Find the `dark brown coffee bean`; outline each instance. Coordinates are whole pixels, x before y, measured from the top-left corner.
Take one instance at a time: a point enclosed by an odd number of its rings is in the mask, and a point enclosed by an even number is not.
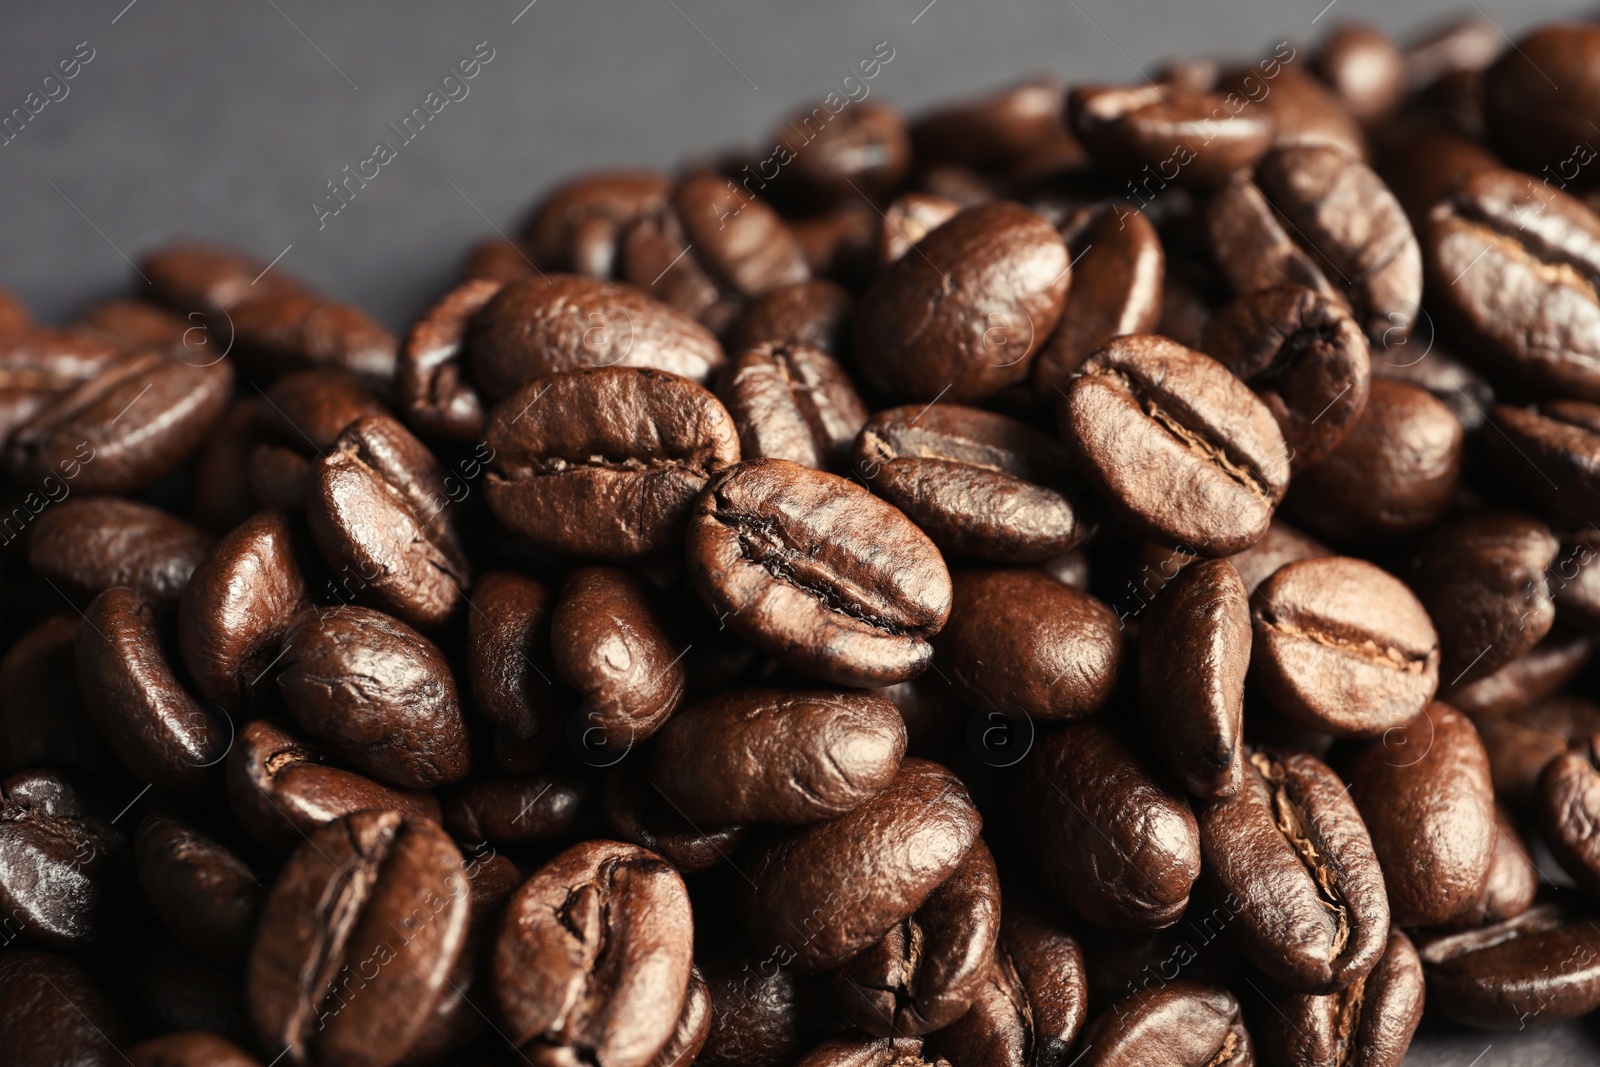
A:
[[[321,367],[296,372],[279,379],[263,394],[269,405],[262,414],[262,428],[267,439],[302,453],[325,453],[349,424],[365,416],[388,416],[388,409],[371,388],[349,372],[335,368]]]
[[[1287,507],[1296,520],[1320,535],[1339,540],[1374,540],[1420,531],[1441,518],[1452,504],[1461,481],[1463,428],[1447,407],[1425,391],[1409,384],[1378,378],[1371,382],[1368,405],[1339,445],[1317,465],[1298,475]]]
[[[1060,84],[1048,77],[1036,77],[980,98],[967,100],[926,113],[910,127],[917,158],[955,163],[982,170],[1001,168],[1019,161],[1062,132],[1063,94]]]
[[[823,351],[803,344],[766,342],[737,356],[725,369],[717,394],[738,428],[740,452],[744,458],[779,458],[821,469],[842,468],[858,432],[867,419],[867,411],[844,369]]]
[[[580,557],[625,560],[663,552],[678,544],[694,498],[714,472],[740,459],[735,423],[713,395],[686,379],[657,371],[618,367],[567,373],[531,384],[498,404],[491,412],[486,437],[494,458],[485,489],[490,507],[503,524],[542,547]]]
[[[879,271],[901,259],[928,234],[960,213],[964,205],[959,201],[932,193],[914,191],[903,194],[890,203],[884,211],[874,242],[872,257],[874,265]]]
[[[114,753],[133,775],[157,788],[181,796],[194,797],[212,788],[221,772],[220,765],[233,743],[235,726],[231,720],[220,722],[186,690],[175,672],[160,631],[155,609],[135,590],[118,585],[97,596],[86,611],[77,646],[78,682],[86,708]]]
[[[1145,736],[1164,766],[1195,796],[1208,799],[1230,797],[1237,791],[1243,774],[1242,739],[1245,680],[1250,661],[1251,628],[1248,593],[1232,562],[1212,559],[1187,566],[1165,587],[1141,621],[1139,668],[1140,713]]]
[[[650,1062],[649,1067],[688,1067],[698,1061],[698,1054],[705,1043],[712,1024],[712,1007],[707,987],[697,967],[692,970],[683,1007],[671,1037]]]
[[[140,271],[149,279],[153,296],[181,313],[200,311],[208,315],[229,311],[246,301],[264,296],[293,294],[305,291],[302,283],[285,270],[267,271],[268,262],[228,247],[198,242],[181,242],[155,250],[143,258]]]
[[[1312,290],[1296,286],[1283,286],[1240,296],[1207,321],[1201,347],[1256,390],[1276,418],[1289,448],[1291,471],[1299,472],[1321,460],[1343,439],[1366,406],[1371,374],[1367,340],[1353,319],[1338,303]]]
[[[321,750],[291,734],[280,721],[262,719],[243,724],[227,759],[226,780],[230,807],[237,821],[258,841],[279,854],[288,853],[317,828],[349,814],[367,809],[390,809],[438,820],[441,809],[430,793],[391,788],[359,774],[333,766]]]
[[[1323,995],[1341,989],[1368,974],[1384,951],[1391,919],[1383,875],[1366,829],[1343,783],[1329,767],[1306,754],[1257,748],[1251,752],[1238,795],[1206,804],[1197,813],[1207,872],[1234,908],[1236,920],[1228,932],[1243,953],[1269,976],[1300,993]]]
[[[80,949],[90,946],[99,930],[113,864],[111,828],[87,810],[69,781],[52,771],[36,770],[17,773],[0,783],[0,906],[7,945],[20,934],[33,943],[53,948]]]
[[[1037,569],[956,571],[950,620],[935,641],[940,670],[968,700],[983,708],[1046,720],[1079,719],[1099,711],[1112,696],[1123,660],[1123,640],[1118,620],[1112,611],[1092,595],[1064,585]]]
[[[1208,556],[1231,555],[1260,539],[1288,485],[1289,465],[1284,439],[1267,407],[1224,367],[1203,355],[1155,335],[1133,335],[1108,342],[1086,364],[1057,408],[1062,435],[1086,476],[1136,529],[1160,541]]]
[[[486,778],[481,776],[450,790],[442,803],[444,825],[458,841],[514,845],[561,839],[571,828],[587,796],[589,783],[568,770],[555,770],[523,777]]]
[[[208,339],[199,315],[181,316],[151,301],[129,298],[114,298],[94,305],[79,316],[78,327],[95,333],[131,352],[153,349],[178,355],[190,362],[206,362],[216,357],[207,352]]]
[[[1595,734],[1580,740],[1577,751],[1568,751],[1554,757],[1543,769],[1536,787],[1537,794],[1533,806],[1546,842],[1561,865],[1583,889],[1592,895],[1600,891],[1600,851],[1594,840],[1594,821],[1600,813],[1600,773],[1593,758]]]
[[[1425,990],[1422,964],[1410,939],[1397,928],[1389,931],[1383,956],[1374,969],[1344,989],[1328,995],[1283,992],[1271,997],[1275,1012],[1264,1012],[1253,1036],[1267,1061],[1287,1067],[1316,1067],[1327,1063],[1351,1067],[1400,1067],[1422,1015]]]
[[[1045,219],[1012,202],[996,202],[971,208],[933,231],[909,253],[880,274],[856,308],[854,348],[866,380],[881,393],[902,403],[943,399],[956,403],[977,403],[1026,378],[1034,355],[1056,328],[1072,277],[1065,243]]]
[[[139,882],[149,904],[171,932],[190,951],[224,965],[240,960],[249,946],[265,892],[247,864],[224,845],[189,824],[170,815],[151,813],[140,823],[135,840],[135,861]]]
[[[706,1067],[784,1067],[793,1062],[800,1043],[807,999],[797,976],[781,966],[776,958],[737,954],[708,968],[706,978],[712,1006],[712,1026],[696,1063]]]
[[[1051,893],[1093,924],[1115,927],[1161,927],[1173,924],[1183,913],[1201,866],[1201,847],[1195,819],[1181,791],[1163,778],[1139,755],[1096,718],[1042,734],[1029,758],[1013,805],[1027,826],[1034,862]]]
[[[1254,678],[1277,710],[1298,722],[1337,736],[1374,738],[1415,718],[1435,695],[1439,679],[1439,638],[1421,602],[1397,579],[1366,561],[1345,557],[1323,557],[1289,563],[1260,585],[1252,598],[1253,647],[1251,667]]]
[[[1486,413],[1494,404],[1494,391],[1487,379],[1438,345],[1419,348],[1425,341],[1420,332],[1417,336],[1387,349],[1380,346],[1373,350],[1371,362],[1373,376],[1409,383],[1424,389],[1446,405],[1469,433],[1477,430],[1486,420]]]
[[[1230,110],[1262,109],[1274,118],[1275,147],[1313,146],[1334,148],[1360,161],[1367,158],[1366,140],[1359,125],[1335,93],[1297,61],[1299,55],[1293,45],[1286,42],[1277,46],[1272,56],[1254,66],[1222,71],[1213,91],[1224,95]]]
[[[233,382],[232,367],[225,361],[200,368],[154,352],[122,358],[89,381],[57,396],[16,429],[6,450],[6,467],[12,478],[29,487],[57,474],[70,480],[75,491],[91,493],[129,493],[146,488],[185,462],[224,414]]]
[[[127,1059],[119,1050],[127,1045],[126,1028],[113,1006],[87,972],[76,962],[51,953],[13,947],[0,954],[0,996],[8,1008],[0,1017],[0,1045],[17,1064],[68,1065],[75,1067],[126,1067]]]
[[[1528,846],[1507,807],[1497,800],[1495,809],[1496,837],[1489,875],[1482,894],[1475,906],[1456,921],[1456,927],[1465,929],[1498,923],[1521,914],[1533,905],[1541,880],[1541,874],[1531,857]]]
[[[1157,332],[1163,305],[1164,253],[1158,231],[1143,212],[1083,209],[1071,216],[1061,225],[1076,271],[1057,329],[1035,359],[1032,378],[1034,392],[1042,402],[1051,403],[1093,352],[1116,336]]]
[[[526,881],[510,901],[493,957],[495,999],[508,1030],[504,1036],[525,1053],[553,1062],[583,1056],[608,1067],[645,1067],[671,1038],[681,1014],[691,975],[693,924],[687,891],[678,873],[652,852],[615,842],[591,841],[562,852]]]
[[[300,558],[305,551],[303,535],[285,512],[269,511],[255,515],[224,536],[194,571],[178,610],[178,642],[183,662],[200,695],[232,711],[249,708],[259,700],[258,688],[276,663],[280,642],[294,619],[310,602]]]
[[[1545,573],[1555,561],[1560,545],[1547,526],[1530,517],[1511,512],[1487,512],[1461,518],[1440,525],[1418,546],[1412,562],[1414,588],[1440,632],[1440,674],[1455,684],[1485,676],[1531,649],[1549,632],[1556,615]]]
[[[1235,172],[1252,169],[1274,142],[1274,122],[1271,112],[1260,108],[1231,112],[1223,95],[1166,84],[1151,83],[1132,87],[1075,86],[1067,96],[1067,116],[1072,130],[1100,163],[1121,174],[1154,170],[1163,181],[1178,181],[1188,185],[1208,186]]]
[[[271,382],[293,371],[315,367],[333,367],[350,373],[373,390],[386,393],[394,376],[398,339],[358,308],[306,293],[255,296],[233,307],[226,316],[235,340],[233,354],[254,378]]]
[[[144,1041],[127,1051],[128,1062],[134,1067],[261,1067],[261,1063],[224,1037],[201,1031],[189,1031],[167,1034]]]
[[[893,782],[906,748],[906,728],[894,705],[879,695],[854,691],[757,689],[730,692],[690,706],[667,723],[653,748],[651,781],[677,809],[698,825],[759,822],[800,825],[835,818],[857,808]]]
[[[42,513],[30,531],[28,543],[28,565],[71,595],[88,599],[113,586],[129,586],[154,603],[173,604],[181,596],[192,572],[211,548],[213,538],[204,531],[157,508],[132,501],[108,497],[66,500]]]
[[[537,204],[524,227],[530,254],[538,266],[548,271],[568,271],[597,278],[612,278],[619,239],[629,224],[663,207],[671,184],[668,176],[650,171],[621,170],[584,173],[556,187]]]
[[[1093,1021],[1085,1034],[1082,1067],[1129,1067],[1157,1063],[1186,1067],[1249,1067],[1255,1063],[1251,1038],[1244,1026],[1238,1001],[1225,988],[1181,978],[1156,989],[1142,991],[1112,1005]]]
[[[1420,939],[1418,947],[1429,991],[1429,1003],[1450,1019],[1478,1028],[1522,1030],[1587,1015],[1600,1005],[1600,926],[1591,909],[1568,894],[1534,906],[1515,918],[1480,929]]]
[[[548,375],[585,368],[623,367],[650,368],[706,383],[725,358],[713,335],[691,319],[628,286],[582,277],[556,276],[509,284],[499,291],[472,320],[466,341],[468,365],[474,382],[490,403],[508,396],[530,382]]]
[[[895,408],[873,415],[854,444],[855,471],[872,490],[900,509],[946,552],[1000,562],[1035,563],[1067,551],[1085,540],[1092,528],[1068,494],[1080,496],[1069,455],[1059,442],[1031,426],[1007,416],[949,403]]]
[[[1334,91],[1353,118],[1369,128],[1392,116],[1404,100],[1407,86],[1406,60],[1393,40],[1379,28],[1362,23],[1348,22],[1334,27],[1312,60],[1313,71]]]
[[[1473,717],[1489,754],[1495,793],[1516,809],[1524,812],[1537,802],[1541,795],[1538,782],[1547,765],[1571,750],[1583,748],[1594,735],[1600,735],[1600,706],[1578,696],[1560,696],[1527,702],[1511,702],[1482,709]]]
[[[848,1019],[875,1036],[919,1036],[942,1028],[966,1014],[992,965],[1000,923],[1000,883],[990,851],[980,838],[948,879],[938,887],[915,913],[893,926],[883,939],[847,963],[835,975],[839,1008]]]
[[[874,269],[871,257],[881,218],[871,204],[860,202],[846,202],[820,215],[791,220],[789,228],[799,243],[812,274],[858,289],[869,281]]]
[[[738,304],[778,287],[808,280],[809,270],[799,243],[777,212],[747,189],[711,172],[704,172],[687,177],[672,194],[672,206],[697,263],[724,294]],[[655,283],[643,283],[646,290],[655,289]]]
[[[420,1033],[465,942],[469,910],[469,889],[458,850],[432,821],[396,811],[358,812],[314,832],[289,860],[267,900],[248,965],[247,986],[252,1018],[264,1046],[287,1049],[290,1063],[397,1064]]]
[[[1534,29],[1483,71],[1482,100],[1484,122],[1493,141],[1510,159],[1534,173],[1570,157],[1591,143],[1593,132],[1585,120],[1591,104],[1600,99],[1600,84],[1590,63],[1600,44],[1600,32],[1590,25],[1578,22],[1552,24]],[[1582,160],[1593,160],[1593,148]]]
[[[53,615],[13,642],[0,661],[0,692],[7,696],[0,704],[0,775],[32,767],[45,766],[71,770],[104,771],[114,761],[84,705],[77,684],[76,647],[82,619],[76,614]]]
[[[1592,654],[1592,644],[1587,637],[1565,633],[1558,630],[1532,650],[1485,678],[1457,687],[1441,688],[1441,693],[1449,703],[1480,721],[1486,721],[1485,717],[1532,707],[1554,695],[1585,667]]]
[[[921,1038],[884,1038],[845,1037],[830,1039],[821,1043],[797,1061],[796,1067],[950,1067],[947,1061],[930,1053],[925,1056]]]
[[[699,825],[685,817],[649,779],[647,760],[620,761],[606,773],[601,794],[601,814],[609,830],[621,839],[660,855],[681,872],[692,873],[707,870],[729,860],[748,836],[749,827],[743,824]]]
[[[240,477],[240,471],[249,471],[253,454],[261,442],[261,426],[269,409],[264,396],[245,396],[236,401],[202,444],[193,462],[186,512],[190,520],[219,536],[228,532],[261,508],[248,477]]]
[[[824,206],[861,197],[877,200],[898,187],[911,167],[911,143],[901,112],[892,106],[863,100],[838,112],[826,102],[793,115],[772,131],[774,162],[782,161],[778,150],[788,153],[789,163],[781,173],[780,188],[806,205]],[[750,168],[745,168],[743,177],[735,175],[744,189],[750,188]]]
[[[1472,723],[1450,706],[1435,702],[1412,721],[1361,747],[1348,762],[1344,776],[1367,828],[1383,871],[1395,923],[1405,926],[1434,926],[1449,923],[1474,907],[1488,878],[1496,835],[1493,792],[1487,753]]]
[[[463,351],[470,321],[504,285],[502,281],[473,278],[452,289],[414,324],[400,348],[394,385],[395,403],[411,427],[425,437],[465,443],[479,441],[486,409],[473,384],[467,380]]]
[[[1594,565],[1600,554],[1600,535],[1593,530],[1586,529],[1576,533],[1568,533],[1563,537],[1559,553],[1548,569],[1545,582],[1555,603],[1557,623],[1565,623],[1573,628],[1588,632],[1600,627],[1600,568]]]
[[[1586,524],[1600,505],[1600,405],[1571,400],[1556,400],[1524,409],[1500,404],[1489,409],[1489,424],[1495,432],[1483,436],[1494,472],[1540,507],[1547,514]]]
[[[128,355],[120,345],[100,335],[81,330],[57,330],[44,327],[30,326],[0,334],[0,443],[7,442],[16,430],[61,396],[100,374]]]
[[[257,444],[250,453],[248,487],[252,499],[261,506],[276,510],[297,511],[302,508],[315,481],[315,467],[312,459],[302,452],[287,446],[272,444]]]
[[[924,670],[933,654],[928,639],[942,627],[950,612],[950,575],[935,545],[897,510],[848,480],[779,460],[752,460],[714,474],[694,506],[686,547],[691,577],[701,598],[735,634],[792,667],[843,686],[882,686],[905,680]]]
[[[1259,586],[1282,566],[1298,560],[1334,555],[1333,551],[1278,517],[1274,518],[1265,535],[1252,546],[1228,558],[1238,572],[1248,594],[1252,595]]]
[[[402,788],[428,788],[464,779],[469,769],[468,739],[453,674],[438,647],[398,620],[381,612],[351,605],[301,613],[285,634],[276,685],[294,718],[308,733],[361,770]]]
[[[750,939],[762,949],[777,948],[800,971],[811,972],[838,966],[882,939],[889,930],[921,908],[932,892],[956,870],[975,842],[982,822],[960,779],[939,765],[921,759],[907,759],[891,785],[841,818],[804,828],[773,832],[755,848],[744,868],[750,880],[741,891],[740,914]]]
[[[728,351],[743,352],[763,344],[802,345],[818,349],[838,360],[849,353],[850,322],[855,298],[837,283],[818,278],[772,289],[749,302],[726,336]]]
[[[492,572],[479,579],[471,598],[471,609],[467,617],[467,679],[476,709],[495,725],[494,760],[503,772],[526,773],[539,769],[560,743],[569,713],[577,704],[576,696],[557,684],[550,646],[550,616],[553,598],[548,588],[531,579],[507,572]]]

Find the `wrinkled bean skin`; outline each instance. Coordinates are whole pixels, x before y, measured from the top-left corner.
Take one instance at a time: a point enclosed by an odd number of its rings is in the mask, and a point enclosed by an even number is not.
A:
[[[1361,747],[1349,760],[1344,776],[1368,830],[1383,873],[1395,924],[1406,926],[1435,926],[1449,923],[1476,906],[1489,876],[1497,833],[1488,757],[1472,723],[1450,706],[1435,702],[1414,720]]]
[[[475,442],[482,431],[485,407],[473,384],[467,379],[463,351],[470,321],[504,285],[500,281],[474,278],[451,290],[413,325],[400,349],[394,386],[395,402],[411,427],[423,436],[464,443]]]
[[[1141,991],[1113,1005],[1096,1018],[1084,1035],[1084,1067],[1129,1067],[1157,1063],[1186,1067],[1249,1067],[1255,1063],[1252,1042],[1243,1022],[1238,1001],[1224,988],[1181,978],[1155,990]]]
[[[453,675],[440,649],[402,622],[380,612],[352,605],[303,612],[287,630],[276,686],[297,722],[312,736],[367,773],[402,788],[427,788],[462,780],[469,770],[468,739]]]
[[[18,1064],[71,1065],[75,1067],[126,1067],[127,1059],[119,1050],[127,1045],[125,1024],[89,974],[75,961],[50,953],[13,946],[0,955],[0,998],[8,1007],[0,1018],[0,1044]]]
[[[554,1067],[588,1061],[599,1067],[646,1067],[673,1035],[689,987],[693,930],[687,890],[678,874],[657,855],[636,847],[608,841],[590,841],[562,852],[524,883],[507,907],[493,959],[494,989],[499,1010],[508,1027],[507,1037],[537,1067]]]
[[[744,928],[755,945],[777,949],[798,970],[809,973],[838,966],[878,941],[897,923],[912,915],[960,864],[976,841],[982,820],[959,779],[939,765],[921,759],[907,759],[892,784],[842,818],[808,827],[772,832],[749,853],[749,883],[741,888],[739,907]]]
[[[137,873],[147,900],[176,938],[192,951],[222,965],[241,959],[249,945],[264,893],[256,877],[244,861],[219,842],[176,817],[153,812],[140,823],[134,844]]]
[[[738,428],[741,456],[750,459],[762,457],[784,459],[821,470],[841,468],[850,448],[867,417],[867,411],[844,369],[823,351],[804,344],[767,342],[742,352],[726,366],[717,394]]]
[[[51,771],[23,771],[0,782],[0,906],[6,919],[9,952],[21,951],[9,945],[19,932],[36,944],[52,948],[83,949],[92,944],[101,924],[102,904],[113,865],[111,829],[87,810],[69,781]]]
[[[911,1037],[881,1038],[874,1039],[851,1037],[830,1039],[820,1044],[796,1063],[796,1067],[951,1067],[943,1058],[925,1058],[922,1039]]]
[[[576,369],[620,366],[656,369],[704,383],[724,361],[724,353],[711,333],[688,317],[622,284],[578,277],[556,276],[546,279],[535,278],[506,285],[471,319],[466,340],[468,365],[473,381],[489,402],[501,400],[535,379]]]
[[[86,610],[77,648],[79,688],[92,718],[121,762],[137,777],[175,795],[195,797],[212,787],[233,741],[235,727],[230,720],[221,724],[186,691],[169,661],[153,607],[131,588],[118,586],[101,593]]]
[[[865,692],[830,690],[758,690],[733,691],[693,705],[676,714],[660,733],[652,753],[652,782],[689,820],[708,825],[756,822],[801,825],[843,816],[892,784],[906,749],[906,727],[896,708],[883,697]]]
[[[892,408],[866,419],[854,448],[855,471],[874,492],[899,508],[945,552],[998,562],[1031,563],[1059,555],[1081,544],[1093,528],[1071,496],[1080,496],[1069,455],[1059,442],[1035,428],[1008,416],[952,404]]]
[[[469,910],[469,888],[458,849],[433,822],[393,810],[356,813],[313,833],[290,858],[266,902],[246,973],[251,1016],[264,1046],[288,1049],[288,1061],[298,1064],[331,1063],[385,1067],[398,1062],[419,1035],[465,943]]]
[[[1081,719],[1100,710],[1110,698],[1124,660],[1123,639],[1116,615],[1092,595],[1064,585],[1038,569],[1019,568],[955,572],[952,617],[935,641],[939,667],[961,693],[977,706],[1049,720]]]
[[[1049,891],[1092,924],[1114,927],[1156,928],[1171,925],[1182,915],[1201,867],[1201,847],[1196,821],[1182,793],[1157,775],[1140,756],[1097,719],[1086,720],[1039,736],[1014,800],[1033,841],[1034,861]]]
[[[1237,904],[1230,934],[1243,953],[1269,976],[1300,993],[1322,995],[1342,989],[1369,973],[1385,950],[1391,920],[1383,876],[1362,819],[1335,772],[1309,755],[1257,748],[1251,752],[1238,795],[1204,805],[1197,814],[1208,878],[1214,878],[1224,899]]]
[[[942,628],[951,610],[950,575],[935,545],[898,510],[852,482],[781,460],[752,460],[714,474],[694,505],[686,546],[690,576],[701,599],[737,636],[797,669],[843,686],[885,686],[909,679],[926,668],[933,652],[928,640]]]
[[[854,350],[866,380],[883,395],[904,403],[942,398],[954,403],[977,403],[1026,378],[1033,357],[1057,326],[1072,276],[1065,244],[1047,221],[1014,203],[996,202],[971,208],[934,230],[910,253],[881,273],[855,309]]]
[[[1191,794],[1204,799],[1230,798],[1237,790],[1243,773],[1242,741],[1245,680],[1250,659],[1251,627],[1246,588],[1232,562],[1212,559],[1187,566],[1160,593],[1142,622],[1138,665],[1141,719],[1146,738],[1163,764]]]
[[[1256,589],[1251,608],[1254,639],[1251,666],[1253,677],[1276,709],[1300,723],[1338,736],[1376,737],[1411,720],[1429,703],[1438,688],[1440,655],[1438,635],[1423,605],[1399,580],[1364,560],[1332,556],[1295,561],[1282,567]]]
[[[159,509],[132,501],[109,497],[66,500],[42,513],[28,534],[28,565],[74,595],[90,598],[113,586],[130,586],[154,603],[174,603],[181,595],[192,572],[211,548],[213,538],[202,530]]]
[[[178,643],[183,662],[200,695],[233,712],[250,706],[257,685],[278,654],[278,645],[295,617],[308,605],[308,592],[300,560],[304,538],[288,515],[280,511],[265,511],[245,521],[222,538],[192,574],[178,611]]]
[[[556,685],[550,646],[550,616],[554,599],[548,587],[521,575],[500,571],[483,575],[473,590],[467,622],[468,631],[466,676],[476,709],[494,724],[494,758],[501,771],[526,774],[541,767],[558,745],[569,711],[577,704],[575,695]]]
[[[629,561],[665,551],[678,542],[692,503],[713,473],[740,460],[737,427],[713,395],[688,380],[658,371],[608,367],[560,375],[530,384],[495,407],[490,414],[486,439],[494,457],[485,489],[489,506],[504,525],[543,548],[585,558]]]
[[[1419,948],[1431,1002],[1448,1018],[1477,1028],[1514,1030],[1546,1025],[1588,1014],[1600,1004],[1600,938],[1592,909],[1567,895],[1559,895],[1504,922],[1475,930],[1420,939]]]
[[[1285,442],[1269,409],[1221,365],[1199,353],[1155,335],[1134,335],[1110,341],[1089,360],[1057,406],[1061,434],[1084,474],[1128,522],[1148,537],[1207,556],[1231,555],[1261,538],[1288,485],[1289,465]]]

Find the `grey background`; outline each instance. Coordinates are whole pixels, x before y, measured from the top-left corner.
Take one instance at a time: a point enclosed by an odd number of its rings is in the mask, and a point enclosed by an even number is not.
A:
[[[1362,18],[1404,33],[1470,5],[1470,0],[1299,0],[1166,3],[1147,0],[893,0],[796,3],[744,0],[482,0],[335,4],[313,0],[133,0],[29,4],[5,0],[0,25],[0,114],[8,114],[85,40],[95,51],[63,99],[47,105],[0,154],[0,283],[18,293],[42,321],[64,320],[92,300],[142,285],[127,259],[176,235],[199,235],[247,247],[312,280],[331,295],[358,303],[397,330],[449,283],[466,246],[495,227],[510,231],[539,190],[572,171],[619,163],[669,165],[681,157],[741,144],[769,146],[768,132],[787,109],[827,94],[884,40],[895,55],[871,84],[872,95],[913,108],[1045,70],[1069,80],[1133,80],[1167,54],[1251,54],[1284,39],[1305,42],[1339,19]],[[1587,1023],[1518,1035],[1447,1031],[1425,1035],[1407,1063],[1467,1067],[1600,1063],[1600,1027]],[[369,157],[377,140],[399,141],[386,125],[409,112],[482,41],[495,51],[464,99],[450,104],[321,231],[311,204],[342,169]],[[1575,14],[1580,5],[1478,0],[1479,9],[1511,37],[1536,20]]]

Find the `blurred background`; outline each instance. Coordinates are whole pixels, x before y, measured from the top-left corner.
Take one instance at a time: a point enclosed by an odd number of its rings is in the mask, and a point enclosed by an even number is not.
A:
[[[770,147],[769,131],[795,106],[821,99],[885,42],[893,57],[868,86],[872,96],[912,110],[1045,71],[1069,81],[1136,81],[1170,55],[1254,56],[1285,40],[1308,43],[1341,20],[1373,21],[1405,39],[1453,14],[1479,12],[1512,39],[1533,22],[1587,14],[1586,7],[1533,0],[1212,0],[814,0],[808,4],[744,0],[482,0],[320,3],[308,0],[105,0],[35,5],[11,1],[0,23],[0,117],[22,107],[63,60],[93,58],[0,149],[0,207],[6,251],[0,277],[43,321],[55,321],[138,280],[128,260],[178,234],[231,242],[293,270],[336,298],[353,301],[397,330],[452,281],[465,246],[497,227],[511,233],[535,195],[562,176],[594,166],[627,163],[658,166],[736,146]],[[408,143],[390,130],[465,60],[487,57],[478,74]],[[337,216],[320,217],[312,205],[382,140],[398,152]]]

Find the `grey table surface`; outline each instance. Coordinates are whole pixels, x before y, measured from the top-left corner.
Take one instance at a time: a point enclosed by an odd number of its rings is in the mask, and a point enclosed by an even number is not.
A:
[[[755,0],[483,0],[318,3],[313,0],[151,0],[39,3],[4,0],[0,8],[0,116],[53,96],[0,150],[0,283],[20,295],[42,321],[65,320],[91,301],[143,286],[129,261],[178,234],[233,242],[279,263],[400,329],[451,281],[466,245],[497,228],[510,231],[538,191],[572,171],[613,164],[668,165],[684,156],[739,145],[766,146],[768,132],[785,110],[831,92],[885,41],[893,56],[869,85],[872,94],[911,109],[1046,70],[1069,80],[1134,80],[1166,55],[1257,53],[1283,40],[1306,42],[1338,19],[1365,18],[1402,34],[1476,6],[1511,38],[1533,22],[1583,13],[1583,6],[1534,0],[1238,0],[1184,3],[1155,0],[828,0],[803,4]],[[1419,1067],[1549,1067],[1600,1063],[1600,1025],[1587,1022],[1511,1034],[1428,1027],[1406,1062]],[[329,182],[369,157],[380,140],[397,146],[394,158],[334,217],[314,208]],[[388,125],[447,90],[454,98],[408,143]],[[442,81],[473,54],[489,57],[465,88]],[[65,85],[43,80],[74,56],[92,56]]]

